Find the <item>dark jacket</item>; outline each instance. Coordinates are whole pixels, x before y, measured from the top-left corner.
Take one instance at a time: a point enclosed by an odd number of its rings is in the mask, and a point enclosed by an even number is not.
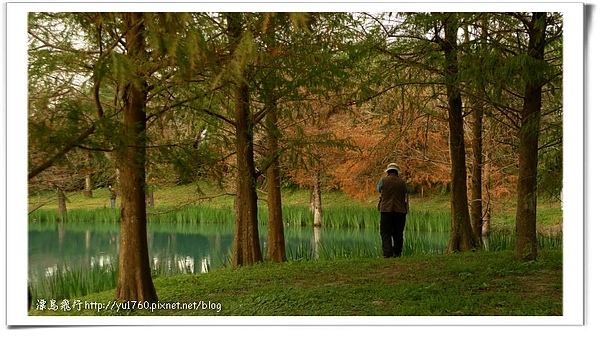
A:
[[[395,174],[389,174],[388,176],[381,179],[378,186],[378,190],[381,194],[378,206],[378,210],[381,212],[395,212],[408,213],[408,187],[404,180]]]

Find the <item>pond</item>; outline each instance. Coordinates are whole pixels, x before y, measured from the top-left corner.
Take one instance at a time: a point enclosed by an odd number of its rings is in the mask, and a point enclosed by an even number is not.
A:
[[[65,224],[61,226],[53,224],[30,226],[28,241],[28,258],[30,278],[54,275],[60,268],[85,269],[97,267],[118,267],[119,225],[102,223],[97,225],[85,224]],[[151,268],[164,274],[185,273],[203,273],[215,268],[229,265],[234,235],[234,226],[210,225],[190,227],[166,224],[158,225],[150,224],[147,233]],[[339,228],[285,227],[286,252],[288,260],[307,259],[330,259],[344,257],[381,257],[379,230],[375,228]],[[405,234],[405,254],[443,252],[448,238],[447,233],[419,233],[407,230]],[[261,227],[259,231],[265,255],[267,227]]]

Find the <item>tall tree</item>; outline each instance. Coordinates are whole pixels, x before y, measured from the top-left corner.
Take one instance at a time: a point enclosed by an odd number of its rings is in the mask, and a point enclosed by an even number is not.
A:
[[[268,168],[266,173],[267,185],[268,225],[266,256],[268,260],[276,262],[286,262],[285,237],[283,219],[281,192],[281,172],[279,159],[281,154],[280,140],[281,136],[281,132],[278,125],[279,117],[276,84],[282,81],[266,81],[263,86],[264,90],[266,114],[266,123],[265,127],[266,137],[266,164]],[[269,60],[277,60],[282,48],[277,42],[276,35],[279,19],[285,23],[285,15],[279,14],[274,17],[269,19],[264,25],[266,31],[262,34],[269,57],[262,58]],[[276,76],[281,76],[277,72],[273,72],[274,65],[271,65],[271,72]]]
[[[481,101],[477,101],[473,107],[472,117],[473,133],[472,139],[473,157],[471,176],[471,223],[476,239],[481,239],[482,235],[483,219],[482,173],[483,157],[482,149],[483,147],[482,131],[483,121],[483,104]]]
[[[449,106],[448,110],[450,137],[450,149],[452,166],[451,175],[452,180],[451,189],[451,230],[450,239],[446,250],[450,252],[457,251],[468,251],[478,246],[474,237],[470,222],[468,204],[466,174],[466,161],[462,107],[459,79],[458,48],[457,40],[458,36],[459,22],[456,13],[450,13],[443,16],[442,25],[444,33],[444,37],[440,44],[444,53],[445,61],[444,65],[445,77],[444,77]]]
[[[463,29],[465,40],[465,44],[474,46],[468,49],[464,56],[465,68],[472,70],[472,72],[464,71],[465,82],[473,83],[470,87],[465,89],[468,96],[468,100],[471,104],[470,120],[472,132],[471,138],[472,152],[471,182],[470,186],[471,190],[470,201],[471,225],[475,236],[478,241],[482,241],[484,215],[483,207],[483,124],[484,110],[486,106],[484,101],[485,91],[486,74],[489,70],[483,61],[487,52],[487,17],[485,16],[480,19],[475,21],[472,26],[467,22]],[[468,81],[467,76],[472,80]]]
[[[268,192],[267,201],[269,210],[267,242],[267,258],[272,261],[279,262],[284,262],[286,259],[285,246],[285,238],[283,224],[281,193],[281,182],[279,160],[279,131],[277,128],[277,111],[274,104],[269,110],[267,114],[267,146],[272,162],[267,170],[267,184]]]
[[[535,12],[530,19],[523,16],[521,18],[529,35],[529,39],[527,51],[528,62],[531,66],[525,71],[529,73],[525,77],[525,87],[521,117],[521,126],[518,133],[519,139],[518,158],[519,168],[518,193],[516,223],[516,246],[515,253],[518,258],[524,260],[535,260],[537,255],[536,217],[537,201],[537,182],[538,148],[542,101],[542,88],[546,81],[544,74],[544,53],[546,41],[547,14]]]
[[[250,91],[248,78],[249,66],[243,49],[251,42],[246,38],[250,35],[244,33],[244,13],[227,13],[228,34],[230,41],[230,52],[232,56],[239,56],[235,62],[236,72],[233,76],[234,80],[233,98],[234,104],[237,173],[236,184],[236,223],[232,261],[232,265],[250,265],[262,261],[262,257],[258,229],[258,213],[256,183],[257,178],[254,159],[254,146],[253,142],[255,122],[250,110]]]
[[[146,159],[146,134],[146,105],[148,89],[143,69],[135,65],[143,65],[146,60],[146,46],[144,34],[144,17],[142,13],[123,13],[123,19],[125,27],[126,55],[130,65],[134,67],[133,76],[126,84],[122,96],[124,111],[123,129],[124,143],[121,148],[117,150],[118,165],[121,175],[121,222],[119,262],[119,273],[115,295],[116,299],[129,300],[148,301],[152,302],[158,299],[152,280],[149,262],[146,223],[145,185]]]

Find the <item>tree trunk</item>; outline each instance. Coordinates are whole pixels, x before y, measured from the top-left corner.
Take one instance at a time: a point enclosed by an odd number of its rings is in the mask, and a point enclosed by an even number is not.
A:
[[[537,201],[537,175],[538,153],[538,143],[541,112],[543,80],[537,75],[531,74],[526,82],[524,101],[519,132],[518,162],[519,166],[518,179],[518,195],[516,221],[516,248],[515,252],[517,259],[528,261],[537,259],[536,215]],[[532,19],[528,26],[529,38],[528,55],[536,62],[543,62],[544,56],[546,20],[546,13],[533,13]],[[524,72],[539,72],[539,69],[525,69]]]
[[[66,199],[64,192],[64,191],[61,187],[57,187],[58,210],[58,220],[59,222],[63,222],[67,214]]]
[[[471,114],[472,120],[472,150],[473,156],[472,160],[470,193],[471,193],[470,199],[471,225],[476,240],[480,243],[482,242],[482,225],[483,221],[482,212],[482,132],[483,110],[483,103],[481,99],[475,98],[471,100],[472,104],[472,110]],[[470,42],[470,38],[468,24],[464,25],[463,30],[466,44]],[[475,84],[478,93],[477,97],[484,97],[482,88],[478,81]]]
[[[253,142],[253,121],[249,107],[249,87],[246,76],[246,65],[242,65],[241,74],[236,74],[236,80],[234,94],[236,133],[236,146],[238,174],[236,180],[236,224],[232,262],[232,266],[245,265],[251,265],[262,261],[262,257],[258,229],[258,199],[256,191],[256,179]],[[228,28],[232,41],[230,53],[234,55],[238,40],[242,37],[242,13],[228,13]]]
[[[90,198],[94,197],[93,196],[92,175],[92,166],[91,161],[92,157],[90,152],[88,152],[87,155],[86,161],[87,167],[85,170],[85,179],[84,196]]]
[[[234,266],[241,265],[251,265],[261,261],[260,241],[258,231],[258,211],[257,203],[258,199],[255,186],[256,182],[255,168],[253,154],[253,143],[251,119],[248,106],[249,100],[248,86],[244,83],[239,83],[236,92],[236,141],[238,174],[236,180],[236,225],[232,263]]]
[[[93,196],[91,173],[86,173],[85,177],[85,181],[84,196],[88,198],[92,198]]]
[[[474,235],[477,240],[481,240],[482,234],[483,219],[482,180],[482,132],[483,106],[481,101],[479,101],[474,105],[473,118],[473,141],[472,139],[473,157],[472,177],[471,186],[471,223]]]
[[[484,183],[487,199],[486,197],[485,203],[486,207],[482,217],[483,218],[482,227],[482,236],[485,237],[489,236],[490,232],[491,222],[491,199],[490,195],[491,177],[491,161],[489,151],[486,151],[485,162],[484,167],[484,171],[483,175],[485,179],[485,183]]]
[[[311,203],[313,214],[313,227],[322,227],[322,209],[321,192],[320,185],[321,187],[320,172],[318,169],[315,174],[313,185],[311,191],[311,197],[312,199]]]
[[[450,148],[451,160],[451,218],[451,231],[450,240],[447,247],[447,252],[468,251],[478,246],[473,233],[470,223],[468,206],[466,172],[466,162],[462,109],[462,101],[458,81],[458,63],[457,38],[458,24],[456,14],[451,12],[444,23],[444,34],[443,49],[445,57],[445,80],[448,97],[449,111]]]
[[[121,177],[120,183],[121,195],[121,222],[119,264],[119,275],[115,294],[115,298],[121,300],[131,300],[155,302],[158,298],[152,281],[149,260],[146,225],[145,182],[145,140],[146,118],[145,108],[147,93],[146,83],[139,77],[136,81],[131,81],[126,87],[123,94],[124,114],[124,128],[123,132],[125,144],[118,152],[118,161]],[[125,36],[128,56],[134,60],[138,60],[145,52],[143,32],[142,13],[123,13],[128,30]]]
[[[277,128],[277,109],[274,107],[268,111],[267,120],[267,145],[269,154],[268,158],[273,160],[267,171],[268,203],[269,220],[268,225],[267,252],[267,258],[272,261],[278,262],[282,262],[286,261],[284,231],[282,211],[280,173],[278,156],[279,148],[278,140],[279,136],[279,132]]]
[[[147,207],[154,207],[154,195],[152,190],[148,189],[146,190],[148,190],[146,194],[146,203]]]
[[[489,154],[486,154],[485,169],[484,171],[483,150],[483,131],[484,103],[481,99],[476,99],[474,106],[473,119],[473,155],[472,200],[472,206],[471,219],[474,235],[484,246],[487,250],[489,243],[490,207],[489,193],[490,179],[490,167]],[[481,20],[482,34],[482,40],[488,40],[488,22],[486,17]],[[477,81],[476,89],[478,97],[485,97],[485,84]],[[485,184],[487,199],[486,206],[484,212],[484,200],[483,195],[484,175],[485,177]]]

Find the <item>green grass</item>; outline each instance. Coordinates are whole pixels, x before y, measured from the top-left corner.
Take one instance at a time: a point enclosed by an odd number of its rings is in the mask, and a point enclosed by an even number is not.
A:
[[[396,259],[383,259],[361,258],[276,263],[264,262],[253,266],[215,270],[208,274],[187,274],[155,278],[154,282],[160,301],[164,304],[171,302],[212,304],[213,309],[170,310],[101,311],[86,309],[66,311],[32,310],[29,315],[104,316],[151,315],[158,316],[407,316],[562,316],[562,253],[558,251],[541,251],[537,261],[524,263],[515,260],[512,253],[504,251],[415,256]],[[82,304],[96,302],[108,304],[113,301],[114,289],[77,298]]]

